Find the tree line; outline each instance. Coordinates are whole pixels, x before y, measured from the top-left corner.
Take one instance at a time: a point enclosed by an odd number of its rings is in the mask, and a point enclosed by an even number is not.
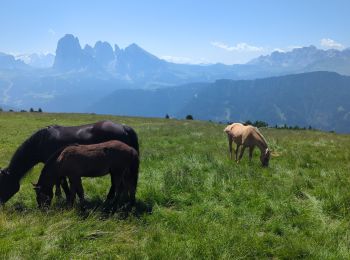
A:
[[[31,109],[30,107],[29,112],[34,113],[41,113],[44,111],[40,108],[37,109],[39,110],[36,110],[32,108]],[[15,110],[11,109],[9,109],[8,112],[16,112]],[[23,109],[18,112],[27,112],[29,111]],[[5,112],[5,110],[3,110],[0,106],[0,112]]]

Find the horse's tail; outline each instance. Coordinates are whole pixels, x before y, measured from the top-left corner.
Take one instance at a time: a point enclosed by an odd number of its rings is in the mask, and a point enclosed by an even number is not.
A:
[[[126,125],[123,125],[124,129],[127,133],[129,137],[129,145],[135,149],[137,152],[139,156],[139,146],[138,137],[134,129]]]

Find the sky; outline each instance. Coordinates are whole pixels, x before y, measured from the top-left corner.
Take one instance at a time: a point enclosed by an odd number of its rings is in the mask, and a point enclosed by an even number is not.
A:
[[[231,64],[244,63],[258,56],[268,54],[275,50],[287,51],[297,47],[314,45],[325,50],[331,48],[342,49],[350,47],[350,0],[197,0],[127,0],[123,1],[65,0],[56,1],[50,0],[0,0],[0,52],[15,54],[32,53],[55,53],[57,41],[67,33],[72,34],[79,38],[82,48],[86,44],[94,45],[98,39],[123,48],[134,42],[154,55],[167,60],[180,63],[220,63]]]

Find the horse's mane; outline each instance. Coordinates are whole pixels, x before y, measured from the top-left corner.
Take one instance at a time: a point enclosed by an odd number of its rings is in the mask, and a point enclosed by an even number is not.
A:
[[[37,148],[48,138],[49,134],[48,127],[38,130],[22,143],[17,149],[12,157],[10,161],[9,167],[8,167],[13,174],[17,175],[20,180],[35,164],[39,162],[38,154]]]
[[[266,147],[267,145],[268,147],[267,142],[265,138],[261,133],[257,127],[255,127],[257,134],[259,135],[266,145]]]
[[[38,182],[39,183],[44,179],[46,183],[46,181],[47,175],[52,173],[48,172],[48,171],[52,166],[53,162],[54,164],[55,162],[62,152],[67,146],[65,146],[60,148],[51,155],[50,156],[47,161],[46,161],[44,166],[41,172]]]

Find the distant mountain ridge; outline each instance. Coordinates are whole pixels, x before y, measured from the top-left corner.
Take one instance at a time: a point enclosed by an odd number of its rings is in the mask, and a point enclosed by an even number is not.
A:
[[[319,129],[328,130],[333,130],[339,132],[350,132],[350,77],[331,72],[313,72],[261,79],[237,81],[227,80],[218,80],[210,86],[204,89],[189,103],[177,115],[181,117],[188,113],[192,114],[199,119],[209,119],[219,121],[231,121],[260,120],[266,121],[271,125],[280,125],[285,124],[303,126],[311,126]]]
[[[0,69],[10,70],[14,70],[19,69],[19,70],[23,69],[27,69],[30,67],[22,61],[20,60],[16,60],[14,56],[0,52]]]
[[[134,43],[124,49],[120,49],[116,44],[114,50],[109,43],[98,41],[93,48],[87,44],[83,50],[80,46],[78,38],[68,34],[59,40],[56,53],[54,68],[65,71],[64,67],[57,66],[60,62],[64,62],[66,67],[71,70],[80,70],[89,69],[96,70],[100,69],[106,71],[112,76],[122,80],[141,85],[145,87],[154,84],[167,86],[199,81],[211,81],[222,78],[235,79],[250,79],[276,75],[282,75],[322,70],[327,71],[332,71],[346,75],[350,75],[350,49],[346,49],[342,51],[332,49],[330,50],[324,50],[318,49],[314,46],[300,48],[296,48],[288,52],[280,52],[276,51],[268,55],[256,58],[246,64],[238,65],[211,64],[207,65],[196,65],[176,64],[160,59],[146,51]]]
[[[143,49],[134,43],[128,46],[124,49],[120,49],[116,44],[113,49],[109,43],[98,41],[93,48],[87,44],[82,50],[78,38],[68,33],[58,41],[55,60],[53,67],[57,72],[64,73],[86,72],[92,74],[99,74],[104,73],[105,78],[113,78],[125,81],[131,84],[135,84],[140,88],[148,88],[157,85],[157,87],[175,85],[190,82],[209,80],[214,80],[218,78],[235,78],[235,74],[231,66],[225,65],[220,66],[214,65],[201,66],[197,65],[188,65],[171,63],[161,59]]]
[[[288,52],[281,52],[275,51],[269,55],[257,57],[246,64],[238,65],[226,65],[222,64],[200,65],[176,64],[162,60],[144,50],[136,44],[132,44],[124,49],[120,49],[117,45],[112,46],[107,42],[97,41],[94,47],[87,45],[82,49],[78,38],[68,33],[58,41],[55,59],[53,67],[61,72],[69,72],[89,70],[90,73],[96,71],[100,72],[104,71],[108,72],[110,76],[133,83],[142,84],[146,86],[153,84],[164,85],[175,85],[190,82],[205,80],[212,81],[220,78],[239,79],[244,79],[259,78],[268,76],[324,70],[331,71],[346,75],[350,75],[350,50],[349,48],[342,51],[333,49],[327,50],[318,49],[314,46],[296,48]]]
[[[40,54],[34,53],[30,54],[18,54],[13,57],[17,60],[23,61],[26,64],[34,68],[49,68],[53,66],[55,55],[54,55],[50,53],[45,54],[39,53]]]
[[[259,57],[250,61],[247,64],[267,69],[278,72],[304,72],[325,70],[326,71],[332,71],[346,75],[350,75],[350,48],[341,51],[333,49],[325,50],[318,49],[312,45],[308,47],[296,48],[288,52],[282,52],[276,51],[268,55]]]
[[[149,91],[145,90],[118,90],[97,102],[89,110],[101,113],[155,117],[160,117],[168,114],[173,117],[182,118],[189,114],[193,115],[195,119],[220,121],[225,122],[243,122],[247,120],[262,120],[267,122],[271,125],[287,125],[310,126],[325,130],[332,130],[340,132],[350,132],[350,77],[331,72],[313,72],[299,74],[252,80],[218,80],[213,83],[191,84],[178,87]]]
[[[0,105],[19,110],[34,107],[41,107],[44,111],[75,112],[124,113],[130,115],[163,116],[164,112],[182,118],[185,113],[193,113],[196,118],[223,121],[244,120],[265,120],[271,123],[282,123],[303,125],[307,124],[324,129],[336,129],[340,131],[348,128],[342,125],[346,120],[339,117],[341,113],[345,113],[342,117],[348,118],[347,105],[337,102],[342,98],[331,92],[331,83],[328,79],[333,78],[336,82],[333,87],[338,89],[340,82],[338,74],[316,74],[306,74],[315,71],[331,71],[350,76],[350,49],[339,50],[320,50],[313,46],[294,49],[289,52],[274,52],[269,55],[259,57],[246,64],[227,65],[221,64],[196,65],[172,63],[161,59],[143,49],[135,43],[124,48],[101,41],[96,42],[94,46],[86,45],[82,48],[78,38],[68,33],[58,41],[56,55],[34,56],[24,56],[18,59],[12,55],[0,53]],[[316,108],[300,112],[298,107],[289,111],[285,106],[294,107],[302,99],[304,107],[308,107],[306,97],[312,101],[314,97],[305,92],[305,98],[293,99],[285,98],[293,94],[292,90],[304,85],[304,81],[310,86],[309,91],[323,89],[316,96],[320,100],[334,100],[332,104],[339,104],[339,113],[326,113],[325,108],[314,102]],[[258,114],[247,109],[243,115],[238,111],[233,112],[230,99],[225,99],[225,93],[237,103],[253,94],[245,91],[249,90],[254,91],[261,91],[261,97],[275,104],[273,113],[270,105],[260,107],[261,112],[268,108],[267,114]],[[299,73],[303,81],[297,81],[295,74],[291,80],[280,76]],[[292,111],[310,115],[309,119],[294,115]],[[231,85],[236,87],[241,85],[238,89],[240,94],[236,96],[232,90]],[[343,97],[348,97],[348,89],[341,87]],[[327,88],[318,81],[321,76],[327,84]],[[131,109],[129,100],[136,100],[136,105]],[[262,99],[254,99],[253,104],[259,105]],[[227,106],[222,107],[221,99],[226,100]],[[253,85],[262,85],[261,89],[253,89]],[[315,119],[325,117],[324,123]],[[285,101],[281,105],[275,97]],[[280,118],[276,117],[276,111],[280,111]],[[332,117],[338,118],[339,122],[334,122]],[[274,81],[273,77],[278,79],[279,84]],[[272,90],[270,83],[277,88]],[[329,98],[333,94],[337,99]],[[46,64],[53,64],[49,68]],[[205,93],[210,93],[208,98]],[[206,111],[203,115],[200,111]],[[211,97],[214,101],[210,102]]]
[[[54,60],[52,68],[57,72],[63,74],[77,74],[73,77],[79,77],[82,73],[86,73],[97,78],[113,78],[137,85],[137,88],[148,88],[172,86],[194,82],[211,81],[224,78],[229,79],[251,79],[315,71],[333,71],[345,75],[350,75],[350,49],[341,50],[324,50],[318,49],[314,46],[296,48],[288,52],[273,52],[269,55],[257,57],[246,64],[229,65],[221,64],[195,65],[178,64],[165,61],[146,51],[134,43],[121,50],[115,43],[114,48],[107,42],[97,41],[93,47],[87,44],[82,48],[78,38],[71,34],[67,34],[58,41],[55,56],[51,55],[41,56],[32,54],[21,59],[27,59],[26,64],[16,58],[12,63],[1,61],[4,57],[0,57],[0,69],[27,69],[31,67],[44,68]],[[8,54],[7,58],[13,57]]]

